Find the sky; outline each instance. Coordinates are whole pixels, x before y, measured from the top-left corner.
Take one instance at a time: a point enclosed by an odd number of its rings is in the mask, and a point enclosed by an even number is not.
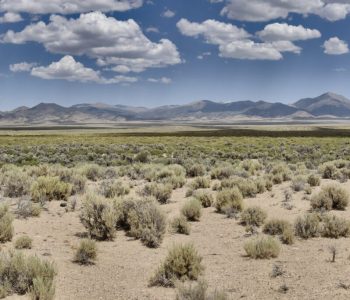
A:
[[[21,106],[33,106],[41,102],[53,102],[65,106],[81,103],[105,103],[152,107],[171,104],[181,104],[199,100],[228,101],[248,100],[290,103],[305,97],[314,97],[329,91],[341,94],[350,98],[350,54],[348,44],[350,40],[350,0],[155,0],[0,0],[0,110],[9,110]]]

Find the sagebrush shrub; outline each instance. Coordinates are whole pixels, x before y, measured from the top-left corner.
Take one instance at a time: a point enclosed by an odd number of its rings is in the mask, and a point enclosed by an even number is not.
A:
[[[152,199],[130,199],[123,201],[120,205],[121,214],[120,225],[124,227],[128,232],[129,235],[137,239],[139,239],[148,247],[154,248],[159,247],[164,237],[166,230],[166,217],[155,200],[151,198]]]
[[[92,181],[96,181],[101,178],[103,174],[103,170],[99,165],[95,164],[87,164],[80,166],[78,169],[82,175],[83,175],[88,179]]]
[[[142,192],[143,196],[153,196],[159,203],[164,204],[168,203],[171,197],[173,189],[172,185],[168,184],[164,184],[150,183],[151,184],[146,184]]]
[[[334,178],[337,171],[337,167],[335,166],[334,162],[327,162],[323,164],[319,167],[320,173],[321,173],[323,178],[328,179],[332,179]]]
[[[306,178],[303,176],[297,176],[292,179],[291,188],[296,192],[304,190],[305,186],[307,182]]]
[[[319,176],[314,174],[310,174],[312,175],[309,175],[307,179],[307,183],[312,187],[319,186],[321,184],[321,180]]]
[[[26,236],[22,236],[18,238],[17,238],[15,242],[15,248],[18,249],[31,249],[32,247],[32,239],[30,237]]]
[[[294,242],[294,230],[292,224],[287,221],[279,219],[271,219],[264,225],[263,232],[270,235],[278,235],[283,243],[286,244],[293,244]]]
[[[100,192],[104,197],[109,198],[119,197],[130,194],[130,187],[125,183],[121,181],[110,180],[106,180],[101,183],[100,188]]]
[[[93,193],[89,193],[85,195],[82,203],[82,207],[80,215],[80,219],[82,223],[88,231],[90,237],[101,240],[110,240],[114,238],[115,234],[115,229],[119,216],[118,212],[116,210],[110,200],[108,200],[101,196],[97,195]]]
[[[171,223],[171,226],[174,232],[181,234],[189,235],[190,233],[190,225],[185,217],[181,215],[182,216],[176,217],[174,218]]]
[[[238,212],[242,211],[243,207],[243,197],[241,193],[237,187],[233,187],[235,188],[227,189],[223,189],[222,191],[218,192],[216,199],[216,205],[215,203],[216,208],[219,213],[223,213],[227,210],[231,210],[231,209],[237,212]]]
[[[42,202],[56,200],[64,200],[66,201],[71,194],[72,189],[72,185],[68,183],[63,182],[57,177],[40,177],[31,185],[31,197],[34,202]]]
[[[158,269],[155,274],[150,280],[150,286],[169,286],[173,287],[178,280],[182,281],[191,280],[197,280],[204,270],[202,263],[202,258],[192,244],[180,244],[172,247],[169,251],[167,256],[164,261]]]
[[[78,247],[74,256],[74,262],[81,264],[89,264],[93,263],[96,259],[97,255],[97,249],[96,242],[90,239],[85,239],[80,242],[79,247]]]
[[[35,296],[37,297],[32,299],[44,299],[50,300],[53,299],[54,289],[54,285],[53,281],[56,274],[53,264],[47,261],[42,260],[35,256],[25,256],[19,252],[12,252],[8,253],[2,253],[0,256],[0,279],[1,285],[7,287],[7,295],[16,294],[22,295],[30,292],[32,297]],[[51,297],[46,298],[42,295],[51,295]]]
[[[320,221],[319,217],[315,214],[306,214],[303,216],[299,216],[295,222],[295,234],[300,237],[304,239],[306,239],[319,236],[320,230]]]
[[[257,206],[252,206],[254,207],[250,207],[244,210],[241,215],[241,222],[243,225],[260,227],[264,222],[267,217],[267,214],[264,210]]]
[[[222,291],[218,290],[216,290],[212,293],[208,293],[208,284],[202,279],[203,280],[198,280],[198,282],[178,282],[176,285],[176,300],[227,300],[229,299],[226,293]]]
[[[221,188],[223,189],[227,189],[237,187],[240,191],[241,192],[243,197],[255,197],[258,192],[256,183],[252,180],[250,179],[246,179],[238,177],[234,177],[236,178],[224,179],[221,183]]]
[[[322,218],[323,224],[321,232],[321,236],[331,238],[348,237],[350,234],[350,222],[347,220],[343,218],[338,217],[334,215],[329,215]]]
[[[16,197],[20,197],[28,194],[29,193],[32,180],[31,179],[27,174],[18,168],[15,168],[5,173],[2,176],[1,184],[2,183],[4,194],[5,197],[15,198]]]
[[[35,217],[39,217],[41,213],[42,207],[39,203],[34,203],[30,200],[24,199],[20,199],[17,205],[17,208],[15,212],[17,216],[22,218]]]
[[[181,214],[186,217],[188,221],[199,221],[202,214],[202,205],[200,201],[198,199],[192,198],[185,203],[181,209]]]
[[[201,189],[210,188],[210,179],[207,177],[197,177],[193,179],[189,186],[190,186],[190,189],[194,190]]]
[[[324,186],[319,193],[312,196],[311,201],[311,208],[318,210],[333,210],[331,209],[339,210],[343,210],[347,207],[349,200],[349,195],[345,189],[338,184],[329,184]]]
[[[209,192],[207,190],[199,189],[200,190],[196,190],[193,194],[193,197],[200,201],[202,205],[204,208],[211,207],[214,201],[213,195]]]
[[[249,257],[256,259],[267,259],[274,258],[278,256],[280,252],[280,243],[274,238],[270,236],[260,236],[253,238],[245,243],[244,245],[244,249]]]
[[[9,206],[5,204],[1,204],[0,207],[0,243],[4,243],[12,240],[13,235],[14,231],[13,222],[13,216],[9,209]]]
[[[194,164],[189,167],[187,171],[187,175],[190,177],[193,177],[204,176],[206,172],[206,169],[204,165],[200,164]]]
[[[223,166],[217,167],[211,170],[211,178],[214,179],[218,179],[220,180],[231,177],[235,172],[235,170],[233,166],[228,164],[226,164]]]

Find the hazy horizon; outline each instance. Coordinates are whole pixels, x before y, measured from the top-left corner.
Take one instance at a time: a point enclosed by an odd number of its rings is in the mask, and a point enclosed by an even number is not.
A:
[[[314,97],[329,91],[350,97],[348,33],[350,5],[341,0],[299,1],[252,0],[248,6],[243,0],[195,0],[190,3],[184,0],[175,1],[109,0],[97,5],[95,1],[71,1],[69,6],[64,0],[57,0],[50,6],[46,0],[35,1],[5,0],[0,3],[0,54],[4,59],[0,63],[0,110],[10,110],[20,106],[34,106],[42,102],[70,106],[75,104],[100,102],[108,104],[152,107],[181,104],[202,100],[221,102],[246,100],[291,103],[305,97]]]

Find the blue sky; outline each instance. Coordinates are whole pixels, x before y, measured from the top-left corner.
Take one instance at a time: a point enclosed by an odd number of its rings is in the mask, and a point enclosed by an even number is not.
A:
[[[40,102],[54,102],[67,106],[78,103],[95,102],[141,106],[153,106],[184,103],[204,99],[219,101],[254,100],[278,101],[288,103],[303,97],[316,96],[329,90],[350,97],[350,55],[349,50],[350,0],[251,0],[248,5],[246,0],[144,0],[103,0],[70,1],[62,0],[3,0],[0,4],[0,110],[8,110],[22,105],[33,106]]]

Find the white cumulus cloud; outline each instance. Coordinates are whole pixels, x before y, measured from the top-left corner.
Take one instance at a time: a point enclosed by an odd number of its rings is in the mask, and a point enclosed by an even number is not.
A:
[[[104,12],[113,11],[124,11],[140,7],[142,6],[143,2],[142,0],[72,0],[25,0],[0,0],[0,11],[21,13],[19,12],[34,14],[54,14],[52,13],[66,14],[81,13],[95,11],[100,11]]]
[[[3,16],[0,16],[0,23],[15,23],[19,22],[23,20],[20,14],[11,12],[6,12],[8,13],[4,13]]]
[[[160,78],[148,78],[148,81],[152,83],[157,83],[168,84],[172,83],[172,79],[167,77],[162,77]]]
[[[349,52],[349,48],[347,43],[345,41],[341,40],[337,37],[333,37],[324,42],[323,48],[324,46],[324,51],[326,54],[333,55],[340,55],[345,54]]]
[[[181,63],[181,58],[176,46],[169,39],[162,39],[157,43],[153,42],[146,37],[139,26],[134,20],[120,21],[112,17],[108,17],[99,11],[86,14],[81,14],[78,19],[68,19],[62,16],[52,15],[48,24],[42,21],[26,26],[21,32],[7,31],[2,37],[2,43],[23,44],[29,42],[36,42],[42,44],[48,52],[70,55],[86,55],[97,60],[97,63],[101,66],[115,65],[116,66],[122,66],[124,70],[128,69],[133,72],[141,72],[148,68],[164,67]]]
[[[66,55],[60,61],[54,62],[47,66],[32,67],[31,71],[31,75],[37,77],[48,80],[59,79],[74,82],[76,81],[85,83],[88,82],[92,82],[102,84],[129,83],[136,82],[137,78],[133,77],[121,76],[116,76],[112,78],[106,78],[102,76],[99,71],[95,71],[94,69],[85,67],[82,63],[78,62],[71,56]]]
[[[17,73],[20,72],[27,72],[31,71],[33,67],[37,65],[36,63],[20,62],[22,63],[11,64],[9,67],[10,71]]]

